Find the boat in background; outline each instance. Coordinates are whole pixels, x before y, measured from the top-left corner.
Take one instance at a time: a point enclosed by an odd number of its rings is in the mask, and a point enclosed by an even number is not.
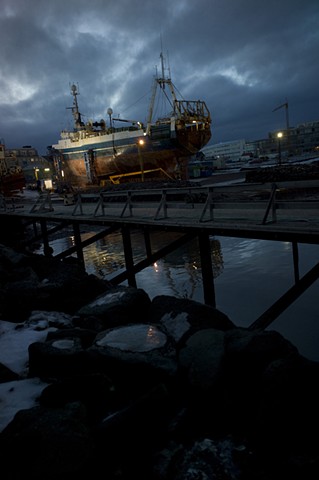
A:
[[[164,59],[161,53],[161,75],[156,74],[152,94],[146,125],[139,121],[135,121],[112,117],[113,112],[110,107],[107,112],[109,119],[108,123],[103,119],[97,122],[90,121],[84,124],[79,108],[77,99],[78,90],[75,84],[71,85],[71,94],[73,98],[72,112],[74,120],[74,129],[70,131],[65,130],[61,132],[61,137],[58,142],[51,147],[51,154],[59,180],[67,182],[74,186],[85,187],[91,185],[104,185],[109,182],[118,183],[122,180],[152,178],[158,176],[174,179],[186,179],[188,162],[190,158],[205,146],[211,138],[211,118],[210,113],[204,101],[196,100],[178,100],[175,91],[170,75],[165,74],[170,71],[164,67]],[[156,99],[160,91],[169,102],[169,113],[153,122],[153,113]],[[169,96],[164,87],[168,87]],[[121,127],[115,126],[120,121]]]
[[[17,159],[11,154],[6,156],[6,150],[5,146],[2,141],[0,144],[0,194],[5,196],[9,196],[13,195],[17,191],[22,191],[26,184],[25,176],[21,167],[17,163]]]

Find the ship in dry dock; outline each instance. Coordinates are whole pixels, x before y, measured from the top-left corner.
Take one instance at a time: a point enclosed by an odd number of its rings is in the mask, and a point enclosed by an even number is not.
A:
[[[62,130],[60,140],[52,146],[53,157],[59,180],[65,181],[74,186],[84,187],[90,185],[102,185],[109,181],[117,183],[123,179],[166,177],[173,179],[185,179],[187,175],[187,167],[189,159],[208,143],[211,137],[211,115],[205,102],[200,100],[189,100],[177,99],[176,90],[164,64],[164,59],[161,53],[161,75],[155,75],[148,115],[145,125],[141,122],[118,118],[114,118],[112,108],[107,109],[108,120],[83,122],[78,103],[78,89],[76,85],[71,85],[71,94],[73,98],[73,104],[71,108],[74,120],[74,127],[72,131]],[[169,102],[169,113],[163,118],[153,119],[155,101],[160,94],[164,95]]]

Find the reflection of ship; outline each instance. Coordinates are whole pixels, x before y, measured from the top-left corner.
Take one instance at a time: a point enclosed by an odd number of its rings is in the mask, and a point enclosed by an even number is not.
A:
[[[152,297],[158,295],[172,295],[178,298],[198,299],[202,297],[203,282],[198,240],[194,238],[148,267],[141,270],[136,276],[138,286],[148,292]],[[121,231],[115,231],[87,246],[83,251],[85,267],[88,274],[92,274],[109,281],[125,270],[126,266],[125,254],[123,248],[123,239]],[[159,231],[154,230],[150,237],[152,253],[158,252],[165,246],[175,241],[181,237],[181,232]],[[214,280],[223,273],[224,265],[220,240],[210,235],[211,256]],[[145,260],[145,236],[139,229],[131,231],[131,244],[134,255],[134,261],[136,265]],[[74,246],[74,240],[71,228],[70,235],[52,240],[50,244],[56,256]],[[81,233],[81,240],[85,241],[96,234],[99,229]],[[42,245],[35,253],[42,253],[43,249]]]
[[[24,175],[21,167],[17,165],[16,160],[12,155],[7,156],[5,146],[1,141],[0,146],[0,193],[6,196],[10,196],[14,191],[21,190],[25,187],[26,184]]]
[[[126,120],[112,117],[113,111],[108,108],[109,124],[103,119],[98,122],[90,121],[84,124],[78,105],[77,97],[78,91],[76,86],[72,85],[73,104],[72,111],[74,119],[74,131],[62,131],[60,140],[51,148],[58,175],[61,180],[65,180],[74,185],[83,186],[93,184],[100,184],[104,180],[111,178],[114,182],[123,176],[140,175],[155,175],[161,172],[173,178],[185,178],[189,158],[207,144],[211,137],[211,117],[205,102],[198,100],[177,100],[174,86],[164,67],[163,55],[161,53],[161,75],[155,77],[148,117],[145,127],[140,121]],[[169,103],[170,113],[153,123],[153,113],[158,88]],[[125,126],[117,127],[113,126],[118,122],[125,122]],[[170,96],[166,93],[165,86],[169,90]]]
[[[165,274],[165,280],[171,292],[171,294],[179,298],[195,299],[197,294],[197,289],[202,290],[202,275],[201,262],[198,243],[197,239],[194,239],[181,246],[176,250],[170,253],[163,259],[157,262],[156,266],[158,272],[161,266],[163,274]],[[220,241],[210,236],[211,256],[213,275],[214,279],[221,275],[224,267]],[[165,239],[169,233],[165,233]],[[170,234],[174,237],[174,233]],[[161,232],[161,236],[164,234]]]
[[[195,238],[157,261],[153,266],[138,273],[137,280],[139,287],[156,292],[160,292],[182,298],[194,299],[202,287],[202,276],[201,263],[198,242]],[[85,249],[85,264],[88,272],[109,280],[120,272],[125,270],[125,257],[123,249],[122,236],[120,232],[114,232]],[[220,240],[211,235],[210,240],[213,275],[214,279],[222,274],[224,266]],[[150,238],[153,252],[158,251],[168,244],[180,238],[181,234],[177,232],[154,231]],[[145,260],[144,235],[139,230],[130,233],[135,263]]]

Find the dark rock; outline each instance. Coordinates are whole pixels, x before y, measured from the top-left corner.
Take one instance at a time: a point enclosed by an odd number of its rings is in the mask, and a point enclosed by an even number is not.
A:
[[[213,391],[221,376],[225,353],[224,339],[226,334],[222,331],[210,328],[198,331],[189,337],[184,347],[180,350],[178,360],[179,365],[187,377],[187,382],[192,390],[200,397]]]
[[[19,412],[0,434],[1,474],[5,480],[19,480],[28,476],[37,480],[57,478],[71,480],[85,477],[98,478],[102,469],[106,478],[127,480],[135,477],[141,480],[175,480],[207,477],[228,480],[279,480],[286,478],[319,479],[319,446],[318,383],[319,363],[306,360],[290,342],[277,332],[237,328],[226,315],[214,308],[189,300],[166,296],[156,296],[152,302],[143,290],[130,287],[113,287],[86,274],[71,262],[65,269],[65,263],[51,259],[16,255],[0,247],[1,298],[3,311],[10,312],[13,319],[20,313],[34,312],[22,325],[34,325],[35,329],[54,328],[44,341],[29,345],[29,376],[41,377],[48,383],[38,399],[40,406]],[[2,381],[17,380],[12,372],[5,367],[0,369]]]
[[[103,321],[105,328],[108,328],[135,322],[141,323],[149,314],[149,309],[151,304],[151,300],[145,291],[141,289],[130,287],[117,286],[109,289],[101,295],[97,297],[90,303],[78,310],[77,315],[81,317],[98,317]]]
[[[68,403],[77,402],[81,402],[86,408],[88,418],[91,424],[95,425],[97,421],[101,421],[109,412],[113,411],[115,407],[114,402],[114,398],[113,383],[106,375],[98,373],[98,374],[79,375],[63,379],[55,382],[45,387],[40,396],[39,401],[41,405],[47,407],[60,408],[65,407]]]
[[[13,381],[18,380],[21,378],[18,374],[14,372],[6,366],[1,363],[0,364],[0,383],[4,383]]]
[[[0,315],[7,320],[14,321],[25,320],[33,310],[44,310],[61,311],[72,314],[81,307],[109,288],[109,282],[99,279],[93,275],[88,275],[77,263],[65,261],[34,254],[17,252],[6,246],[0,245],[0,269],[2,273],[0,281],[0,291],[1,306]]]
[[[73,329],[67,328],[69,329],[59,329],[55,331],[48,333],[46,340],[50,341],[62,339],[70,339],[77,338],[80,340],[82,348],[85,349],[92,345],[92,344],[95,339],[96,335],[96,331],[89,329],[75,328],[71,328]]]
[[[93,316],[87,316],[83,317],[76,315],[75,315],[72,320],[72,325],[73,323],[74,327],[86,330],[92,330],[96,332],[96,333],[105,330],[105,326],[103,321],[104,320],[99,317]]]
[[[5,288],[3,289],[4,295],[3,301],[1,307],[1,313],[2,317],[9,321],[20,322],[26,319],[37,304],[38,292],[38,281],[34,279],[26,279],[24,280],[11,282],[7,284]]]
[[[153,453],[157,446],[162,444],[164,438],[165,438],[167,426],[175,412],[170,399],[170,393],[163,384],[159,384],[129,402],[130,403],[111,415],[105,417],[95,432],[95,437],[101,451],[101,457],[105,451],[112,455],[113,462],[117,466],[117,470],[122,472],[123,478],[128,479],[134,477],[147,480],[151,478],[151,462]]]
[[[319,364],[308,360],[299,355],[295,355],[277,359],[270,363],[260,377],[260,390],[259,407],[256,413],[254,433],[254,440],[261,444],[270,451],[280,448],[283,452],[294,451],[306,454],[319,452],[319,437],[313,433],[319,430],[319,414],[318,410],[319,396],[317,381],[319,377]]]
[[[45,479],[51,480],[58,478],[66,479],[73,478],[76,472],[80,479],[92,461],[94,446],[86,421],[86,415],[84,407],[79,404],[72,404],[63,409],[51,409],[40,406],[18,412],[11,423],[2,431],[0,438],[0,449],[2,456],[1,464],[2,478],[19,480],[28,477],[36,480]]]
[[[147,324],[134,324],[119,327],[101,332],[97,335],[93,346],[88,349],[89,354],[95,362],[98,365],[113,379],[118,388],[124,389],[130,394],[150,388],[156,384],[162,382],[170,382],[176,377],[177,371],[176,351],[169,337],[162,331],[158,327]]]
[[[164,480],[170,479],[179,480],[209,479],[238,480],[242,478],[240,469],[234,460],[234,451],[236,451],[237,446],[231,438],[220,441],[205,438],[199,440],[188,446],[183,448],[174,448],[174,454],[169,460],[164,471],[155,464],[154,468],[161,474],[156,478]]]
[[[277,360],[297,356],[299,355],[297,349],[279,333],[274,331],[251,331],[246,329],[238,328],[229,331],[225,333],[225,355],[223,365],[223,377],[224,403],[232,414],[232,420],[236,423],[242,419],[246,428],[248,427],[247,422],[248,417],[252,419],[252,426],[254,429],[254,415],[262,397],[261,384],[264,373],[271,363]]]
[[[0,244],[0,265],[1,265],[5,268],[9,269],[11,268],[15,268],[28,265],[29,264],[28,257],[26,254],[19,252],[16,250],[8,246]]]
[[[35,342],[29,345],[29,377],[37,376],[41,378],[62,378],[85,373],[91,373],[90,366],[85,350],[82,347],[81,340],[76,337],[68,338],[56,339],[44,342]]]
[[[154,322],[160,324],[177,343],[183,344],[187,339],[191,335],[197,331],[207,328],[212,328],[224,331],[235,328],[235,324],[223,313],[217,309],[207,305],[202,304],[193,300],[176,298],[172,296],[161,295],[153,298],[149,315],[150,319]]]

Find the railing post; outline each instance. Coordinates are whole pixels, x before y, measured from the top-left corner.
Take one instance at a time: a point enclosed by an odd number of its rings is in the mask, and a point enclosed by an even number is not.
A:
[[[103,197],[103,193],[100,193],[100,197],[97,205],[94,211],[94,212],[93,216],[95,217],[100,207],[101,207],[103,216],[104,214]]]
[[[274,183],[272,186],[271,194],[269,200],[264,217],[262,221],[263,226],[266,222],[270,209],[271,207],[272,209],[272,218],[273,222],[276,222],[277,220],[276,214],[275,197],[276,192],[277,188],[277,185]]]
[[[146,252],[147,258],[150,258],[152,254],[152,251],[150,237],[149,231],[144,225],[143,231],[144,235],[144,239]]]
[[[83,253],[81,237],[79,225],[78,223],[74,222],[73,225],[74,237],[77,255],[78,260],[81,267],[82,268],[85,270],[85,265]]]
[[[132,249],[130,231],[129,227],[123,225],[122,230],[122,235],[125,259],[127,275],[128,284],[133,287],[137,288],[136,280],[134,272],[134,265]]]
[[[155,215],[154,220],[158,219],[159,211],[160,213],[161,208],[163,208],[164,214],[164,218],[167,218],[167,204],[166,195],[167,191],[165,190],[163,190],[162,193],[162,195],[160,203]]]
[[[293,256],[294,270],[295,283],[297,283],[298,282],[300,278],[299,271],[299,260],[298,243],[294,241],[292,243]]]
[[[133,192],[129,191],[127,193],[127,199],[124,207],[122,211],[120,216],[121,218],[123,217],[127,207],[129,207],[129,217],[131,217],[133,216],[132,209],[133,208],[132,203],[132,193]]]
[[[47,224],[45,219],[41,219],[40,221],[41,231],[43,239],[43,247],[44,255],[48,257],[49,257],[52,255],[53,251],[52,247],[50,247],[48,239]]]
[[[209,220],[214,220],[213,210],[214,208],[213,201],[213,187],[209,187],[208,190],[208,192],[205,204],[200,217],[199,222],[202,222],[204,218],[207,209],[209,206]]]
[[[80,193],[79,192],[75,206],[72,213],[72,216],[75,215],[76,212],[79,207],[80,211],[80,214],[83,215],[82,198]]]

